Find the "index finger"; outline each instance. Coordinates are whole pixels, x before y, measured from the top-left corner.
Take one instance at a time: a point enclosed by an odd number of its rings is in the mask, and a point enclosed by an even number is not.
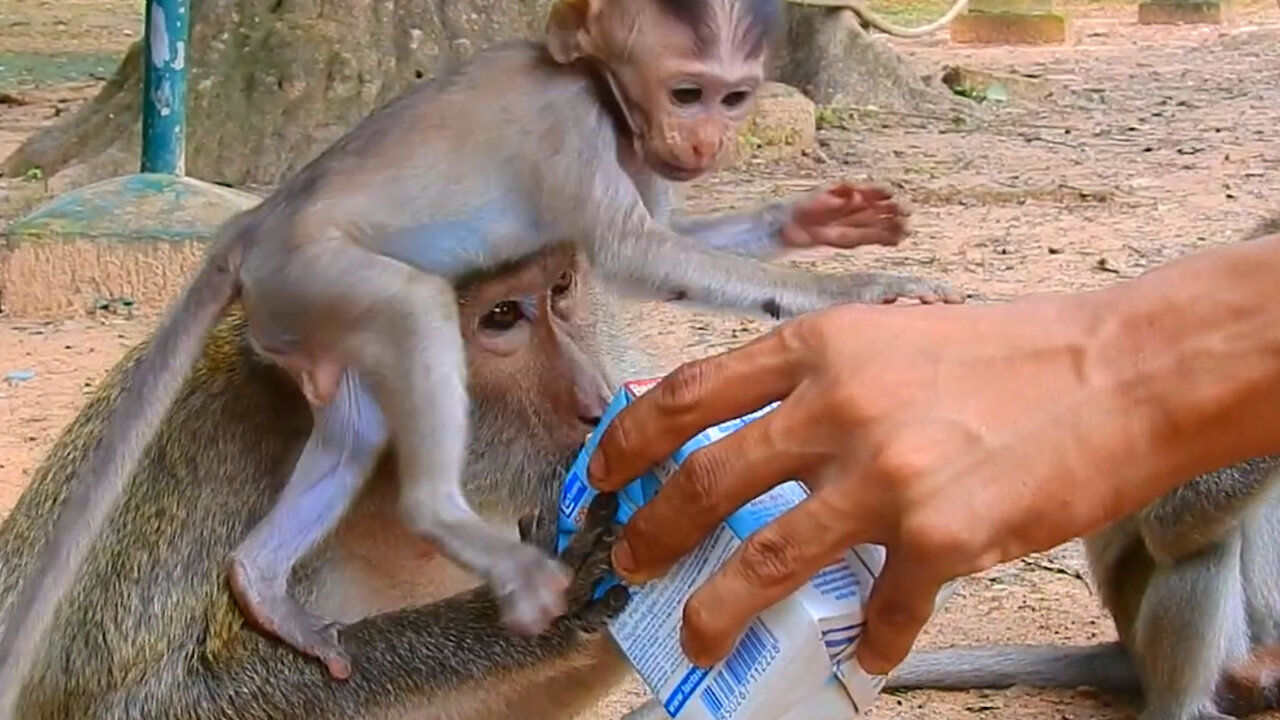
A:
[[[697,433],[711,426],[747,414],[789,394],[798,382],[799,355],[780,328],[758,338],[737,349],[682,365],[618,414],[606,428],[589,463],[588,476],[591,484],[601,490],[617,490],[675,451]]]

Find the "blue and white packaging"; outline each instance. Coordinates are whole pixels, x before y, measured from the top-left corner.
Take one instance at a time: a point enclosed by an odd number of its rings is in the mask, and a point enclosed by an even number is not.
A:
[[[883,686],[884,678],[865,674],[852,655],[863,626],[863,604],[884,563],[884,549],[877,545],[859,545],[847,551],[842,559],[816,573],[808,583],[755,618],[726,660],[706,670],[693,666],[682,653],[679,641],[683,605],[692,592],[713,574],[750,534],[802,501],[809,493],[801,483],[789,480],[751,501],[733,514],[664,576],[632,590],[630,603],[608,627],[618,645],[671,717],[680,720],[850,720],[870,707]],[[657,383],[657,379],[625,382],[570,470],[562,490],[559,523],[559,545],[562,550],[579,526],[596,491],[586,483],[586,468],[601,433],[623,407]],[[625,523],[693,451],[717,440],[772,410],[777,404],[703,431],[684,445],[673,456],[620,491],[618,520]],[[950,584],[939,593],[934,611],[950,596]],[[612,578],[600,585],[599,594],[619,580]]]

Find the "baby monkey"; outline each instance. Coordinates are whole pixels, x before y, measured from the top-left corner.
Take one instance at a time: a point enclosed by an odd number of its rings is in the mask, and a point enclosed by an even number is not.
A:
[[[687,181],[706,173],[745,117],[763,76],[765,47],[781,16],[777,0],[564,0],[551,13],[547,43],[517,43],[488,50],[448,78],[421,84],[374,112],[259,204],[226,223],[200,272],[163,323],[119,396],[105,432],[74,483],[38,563],[24,582],[0,639],[0,693],[18,686],[63,594],[200,351],[207,332],[238,297],[256,350],[293,376],[314,410],[313,434],[279,503],[236,553],[231,571],[233,589],[250,620],[302,651],[323,659],[337,678],[351,672],[332,626],[287,598],[287,568],[335,526],[386,443],[394,447],[406,524],[493,588],[508,624],[520,632],[538,632],[563,610],[567,574],[550,556],[489,525],[469,506],[460,486],[469,419],[465,361],[452,283],[469,272],[501,265],[552,243],[572,242],[604,278],[654,295],[784,317],[843,302],[962,301],[946,284],[884,274],[817,275],[752,259],[795,230],[795,205],[780,203],[746,216],[669,222],[668,181]],[[830,225],[864,223],[876,203]]]

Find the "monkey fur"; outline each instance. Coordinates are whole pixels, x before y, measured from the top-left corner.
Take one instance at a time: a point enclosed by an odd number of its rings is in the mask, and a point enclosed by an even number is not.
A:
[[[396,509],[395,463],[387,450],[357,503],[325,544],[303,562],[292,580],[299,597],[319,611],[345,620],[342,638],[357,666],[346,682],[334,682],[317,663],[249,627],[226,589],[224,558],[274,504],[309,433],[313,416],[291,379],[251,350],[243,314],[231,313],[212,332],[103,530],[95,540],[16,699],[21,720],[222,720],[322,720],[329,718],[448,720],[566,719],[594,703],[624,676],[626,665],[601,629],[606,616],[620,608],[616,596],[605,603],[588,603],[584,594],[607,567],[609,533],[582,534],[593,552],[571,586],[569,612],[542,635],[530,637],[508,632],[489,589],[447,561],[405,527]],[[560,484],[588,429],[577,418],[572,360],[556,352],[546,317],[512,316],[511,304],[546,303],[569,271],[573,275],[566,318],[581,356],[608,378],[653,371],[644,356],[620,343],[608,298],[597,293],[581,264],[559,250],[475,279],[459,291],[476,431],[469,447],[464,486],[478,509],[514,530],[516,519],[541,511],[536,531],[540,546],[551,547]],[[0,528],[0,623],[11,619],[14,595],[49,535],[78,467],[109,419],[128,369],[140,360],[145,342],[120,361],[43,458],[30,484]]]
[[[711,248],[675,231],[663,213],[667,181],[686,181],[707,171],[746,114],[763,73],[766,38],[777,29],[778,7],[770,0],[565,0],[552,11],[546,43],[513,43],[481,53],[452,76],[420,84],[366,118],[258,205],[225,223],[202,269],[158,329],[150,350],[121,382],[122,396],[69,492],[52,537],[14,601],[11,621],[0,634],[0,718],[84,558],[199,353],[204,338],[234,300],[240,300],[255,349],[291,374],[316,413],[312,442],[287,503],[318,482],[331,494],[328,507],[309,508],[315,527],[299,529],[277,521],[249,548],[251,557],[297,552],[338,517],[383,444],[396,444],[402,508],[412,528],[493,586],[512,627],[534,633],[563,610],[564,569],[545,553],[503,535],[482,521],[458,489],[469,431],[466,371],[451,282],[465,273],[521,257],[549,243],[571,239],[608,281],[667,297],[676,295],[714,306],[788,316],[842,302],[889,302],[899,297],[960,303],[963,297],[944,284],[883,274],[815,275]],[[231,566],[242,607],[269,631],[324,660],[338,678],[350,671],[329,625],[294,611],[280,577],[255,576],[244,562]],[[386,418],[385,428],[352,416],[371,406]],[[787,215],[775,213],[774,236]],[[326,474],[334,462],[341,477]]]

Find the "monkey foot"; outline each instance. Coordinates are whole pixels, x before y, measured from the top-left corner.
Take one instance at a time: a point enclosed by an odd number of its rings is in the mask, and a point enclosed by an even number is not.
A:
[[[935,304],[940,302],[950,304],[959,304],[965,301],[964,295],[945,283],[905,277],[888,279],[878,290],[883,294],[879,301],[887,304],[895,302],[899,299],[914,299],[924,304]]]
[[[337,634],[342,625],[311,613],[289,596],[284,583],[266,579],[253,573],[246,564],[238,559],[233,559],[229,573],[229,580],[233,596],[247,620],[261,631],[274,637],[304,655],[318,659],[325,664],[330,675],[337,680],[347,679],[351,673],[351,661],[341,644]]]
[[[824,276],[820,292],[827,305],[836,305],[846,303],[875,304],[891,304],[901,299],[914,299],[924,304],[946,303],[957,304],[965,302],[965,296],[945,282],[927,280],[920,278],[874,273],[858,273],[847,276]],[[766,305],[766,311],[776,315],[791,315],[804,308],[783,309],[778,313],[774,313]]]
[[[521,544],[492,570],[492,582],[501,607],[503,622],[514,631],[527,635],[536,635],[546,630],[555,619],[567,611],[566,593],[572,577],[563,565],[532,545]]]

